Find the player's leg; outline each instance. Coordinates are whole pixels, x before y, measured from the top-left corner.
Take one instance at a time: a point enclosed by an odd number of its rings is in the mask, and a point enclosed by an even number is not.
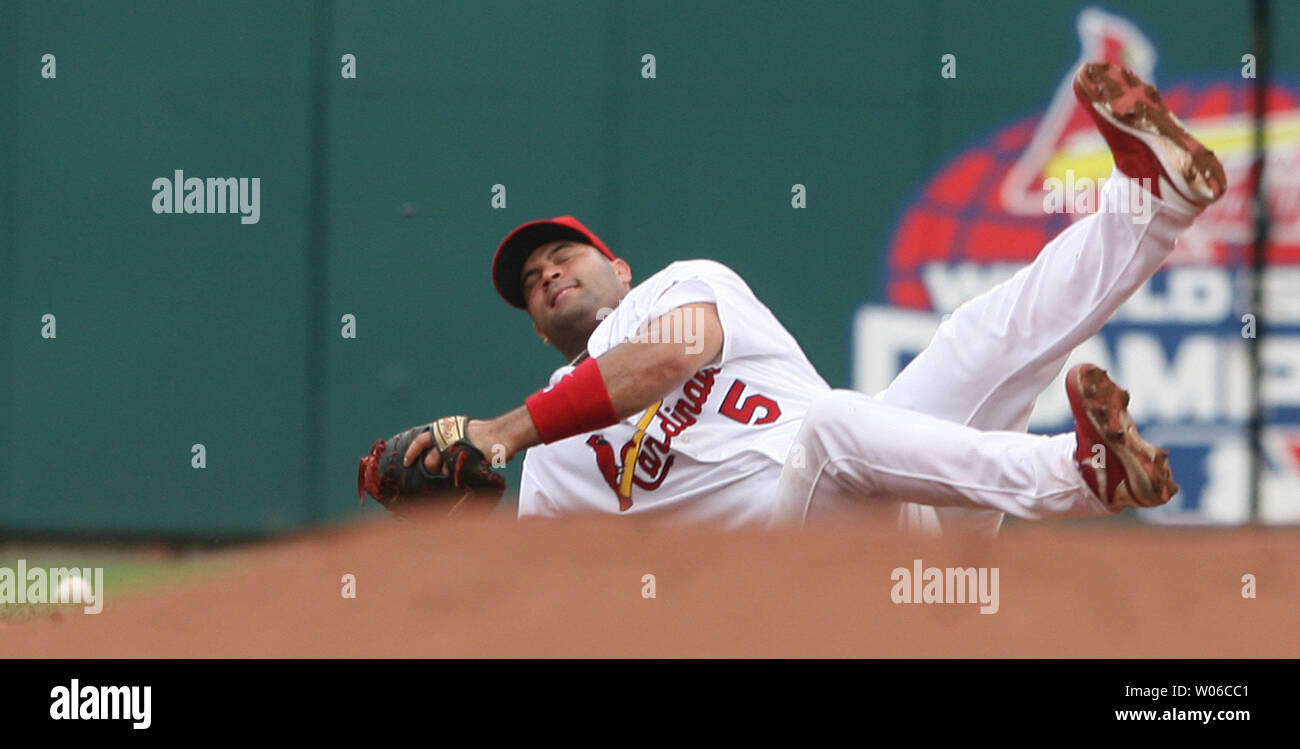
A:
[[[1176,237],[1196,216],[1168,203],[1153,203],[1149,223],[1138,223],[1132,214],[1118,209],[1129,204],[1133,191],[1142,189],[1117,172],[1105,187],[1103,210],[1078,222],[1047,244],[1033,263],[1002,284],[963,305],[942,323],[928,347],[906,367],[878,398],[887,403],[981,429],[1025,431],[1037,397],[1061,371],[1071,351],[1097,332],[1112,315],[1157,270],[1171,251]],[[1000,511],[926,506],[905,503],[898,509],[902,527],[926,533],[996,533],[1003,521]]]
[[[1130,296],[1155,273],[1173,249],[1175,240],[1203,208],[1221,195],[1226,186],[1221,167],[1211,152],[1192,139],[1161,103],[1157,92],[1117,65],[1086,65],[1076,78],[1076,95],[1095,120],[1112,149],[1117,167],[1100,195],[1099,212],[1072,225],[1046,245],[1032,264],[1004,283],[959,307],[941,326],[930,344],[880,396],[886,402],[983,429],[1025,430],[1036,397],[1059,373],[1071,351],[1098,331]]]
[[[980,429],[1025,431],[1036,399],[1061,371],[1071,351],[1101,329],[1117,309],[1158,269],[1173,248],[1175,238],[1197,215],[1169,202],[1153,203],[1147,224],[1140,223],[1128,208],[1133,192],[1142,188],[1116,172],[1106,185],[1101,211],[1074,224],[1046,245],[1035,261],[1005,282],[958,308],[940,327],[931,342],[878,397],[884,402]],[[1003,519],[999,510],[900,504],[898,512],[900,526],[914,532],[996,534]]]
[[[1167,454],[1142,440],[1127,415],[1127,396],[1096,367],[1081,365],[1070,372],[1067,391],[1078,423],[1076,433],[1049,437],[1011,431],[984,431],[894,406],[855,391],[837,390],[811,405],[785,463],[778,488],[774,523],[795,525],[867,510],[879,512],[913,530],[927,519],[910,509],[919,505],[1005,512],[1027,519],[1107,516],[1124,508],[1164,504],[1177,490],[1168,471]]]
[[[839,518],[843,513],[882,512],[888,519],[903,509],[902,499],[925,505],[997,510],[1028,518],[1056,516],[1104,516],[1111,513],[1088,489],[1072,458],[1075,447],[1074,435],[1048,437],[1019,432],[984,432],[957,423],[891,405],[856,391],[838,389],[810,406],[785,465],[779,482],[776,521],[800,523]]]
[[[1059,373],[1071,351],[1097,332],[1132,294],[1153,275],[1174,248],[1174,240],[1196,217],[1168,204],[1153,204],[1148,223],[1138,223],[1126,209],[1132,191],[1140,189],[1117,172],[1103,191],[1107,208],[1074,224],[1047,244],[1034,261],[1010,279],[962,305],[943,322],[930,343],[879,396],[886,402],[982,429],[1025,429],[1036,397]]]
[[[1034,263],[1000,286],[960,307],[940,328],[930,345],[880,396],[889,402],[983,429],[1025,430],[1037,396],[1061,370],[1071,350],[1095,333],[1158,268],[1173,248],[1175,239],[1204,207],[1222,195],[1227,184],[1217,159],[1187,133],[1163,105],[1157,93],[1117,65],[1087,65],[1076,78],[1076,96],[1095,121],[1114,153],[1117,166],[1103,193],[1099,213],[1074,224],[1045,247]],[[902,504],[899,513],[902,525],[927,532],[954,531],[996,534],[1002,519],[1001,512]],[[1132,210],[1150,199],[1148,212]]]

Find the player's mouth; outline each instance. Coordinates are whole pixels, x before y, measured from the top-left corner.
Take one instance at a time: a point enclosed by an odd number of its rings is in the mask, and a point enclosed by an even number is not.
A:
[[[553,293],[550,302],[550,307],[555,308],[559,301],[563,298],[570,295],[570,292],[575,290],[579,284],[575,283],[562,288]]]

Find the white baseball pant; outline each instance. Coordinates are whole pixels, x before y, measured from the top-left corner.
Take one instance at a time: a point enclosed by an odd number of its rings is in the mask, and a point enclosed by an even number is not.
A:
[[[1133,213],[1130,191],[1144,189],[1116,169],[1099,194],[1099,212],[1074,223],[1046,245],[1035,260],[1010,279],[960,306],[939,328],[929,345],[877,396],[837,389],[810,406],[782,471],[773,518],[774,525],[796,525],[870,512],[898,525],[900,530],[933,534],[955,531],[996,534],[1005,512],[1027,519],[1106,516],[1111,513],[1085,484],[1074,462],[1075,436],[1071,433],[1048,437],[1025,432],[1036,399],[1062,369],[1071,351],[1098,331],[1116,311],[1159,268],[1198,212],[1176,197],[1163,201],[1152,198],[1145,212]]]

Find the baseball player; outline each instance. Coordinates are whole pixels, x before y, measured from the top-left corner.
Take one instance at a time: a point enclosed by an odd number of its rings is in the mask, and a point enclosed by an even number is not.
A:
[[[1077,423],[1075,433],[1043,437],[1025,433],[1035,397],[1056,377],[1071,349],[1095,333],[1168,256],[1179,233],[1227,188],[1223,170],[1211,152],[1187,134],[1153,89],[1120,65],[1098,63],[1084,66],[1075,78],[1075,94],[1096,123],[1115,156],[1116,171],[1103,192],[1098,213],[1074,224],[1048,244],[1032,264],[1004,283],[959,308],[943,323],[929,346],[878,396],[829,388],[795,341],[735,272],[711,260],[677,261],[633,287],[631,268],[576,219],[567,216],[524,224],[505,237],[493,260],[493,283],[506,302],[527,311],[539,336],[569,359],[525,404],[493,420],[448,417],[376,443],[360,468],[359,485],[388,506],[404,491],[418,494],[440,480],[462,491],[488,483],[488,496],[499,496],[500,485],[487,476],[487,454],[503,461],[526,449],[519,499],[520,519],[594,513],[644,516],[733,527],[830,519],[870,510],[911,531],[996,531],[1006,511],[1025,518],[1105,516],[1128,508],[1162,505],[1177,491],[1164,452],[1142,440],[1126,413],[1127,396],[1098,369],[1084,364],[1067,375],[1067,391]],[[1148,215],[1132,214],[1131,190],[1148,191]]]

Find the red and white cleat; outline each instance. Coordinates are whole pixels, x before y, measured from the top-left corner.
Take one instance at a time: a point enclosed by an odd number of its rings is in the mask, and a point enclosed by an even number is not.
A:
[[[1227,186],[1224,170],[1214,153],[1189,134],[1175,115],[1167,109],[1157,90],[1140,79],[1126,67],[1110,62],[1085,64],[1075,76],[1073,88],[1077,99],[1096,124],[1111,150],[1118,169],[1130,178],[1150,180],[1150,191],[1158,198],[1166,198],[1171,190],[1195,208],[1204,208],[1223,195]]]
[[[1116,512],[1126,508],[1155,507],[1166,503],[1180,490],[1173,479],[1168,460],[1168,452],[1142,440],[1127,410],[1129,395],[1108,377],[1105,371],[1092,364],[1081,364],[1068,371],[1066,379],[1067,396],[1076,421],[1076,441],[1075,461],[1086,483],[1105,505]]]

